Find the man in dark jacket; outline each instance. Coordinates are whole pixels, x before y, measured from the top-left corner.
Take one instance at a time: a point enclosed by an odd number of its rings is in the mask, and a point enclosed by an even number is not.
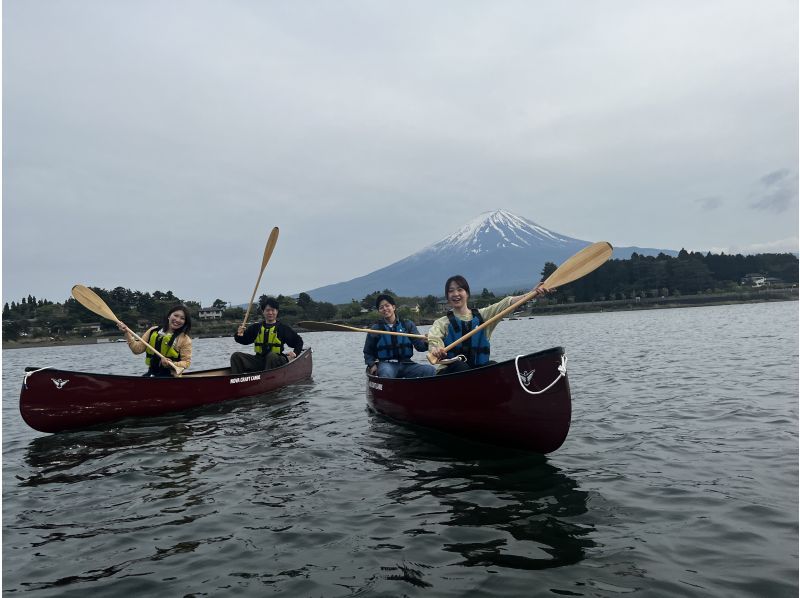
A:
[[[278,301],[270,296],[261,299],[259,305],[264,317],[263,321],[252,324],[245,329],[245,325],[240,325],[234,338],[237,343],[244,345],[255,344],[255,355],[236,351],[230,356],[231,373],[236,375],[248,372],[261,371],[281,366],[296,358],[303,348],[303,339],[290,327],[277,321],[279,306]],[[289,346],[292,350],[287,354],[282,353],[285,345]]]

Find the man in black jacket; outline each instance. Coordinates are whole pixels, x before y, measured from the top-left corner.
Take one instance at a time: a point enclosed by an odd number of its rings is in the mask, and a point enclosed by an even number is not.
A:
[[[303,340],[292,328],[277,321],[279,306],[278,301],[270,296],[261,299],[259,305],[264,317],[264,321],[252,324],[245,329],[245,325],[240,325],[234,338],[237,343],[244,345],[255,344],[255,355],[236,351],[230,356],[231,373],[236,375],[248,372],[261,371],[281,366],[296,358],[303,348]],[[289,346],[292,350],[287,354],[282,353],[285,345]]]

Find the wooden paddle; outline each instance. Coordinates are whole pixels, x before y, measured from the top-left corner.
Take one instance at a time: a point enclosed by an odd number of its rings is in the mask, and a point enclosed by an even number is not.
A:
[[[312,331],[333,331],[356,332],[375,334],[380,334],[398,336],[404,336],[412,338],[427,340],[427,336],[423,335],[372,329],[352,327],[338,324],[309,321],[302,321],[297,323],[299,327]]]
[[[86,308],[100,316],[118,323],[122,323],[107,305],[95,292],[83,285],[78,284],[73,286],[72,291],[72,296]],[[128,327],[128,331],[137,339],[147,345],[150,350],[161,358],[167,360],[169,364],[175,371],[178,376],[180,376],[184,368],[179,367],[151,346]]]
[[[265,247],[259,274],[245,314],[242,326],[246,325],[249,315],[261,278],[274,249],[278,239],[279,231],[279,227],[274,227],[270,234]]]
[[[611,257],[613,250],[612,246],[607,242],[597,242],[581,250],[561,264],[546,280],[538,285],[528,293],[494,316],[444,348],[445,351],[449,351],[484,328],[490,325],[528,301],[548,291],[583,277],[596,269],[604,263]],[[430,363],[435,364],[440,360],[429,352],[427,356]]]

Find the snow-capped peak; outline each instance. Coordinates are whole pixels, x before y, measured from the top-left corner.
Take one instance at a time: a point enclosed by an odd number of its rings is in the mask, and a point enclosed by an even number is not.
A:
[[[526,219],[522,218],[504,210],[496,210],[489,212],[485,212],[466,224],[454,233],[431,246],[427,250],[436,252],[449,251],[456,251],[476,254],[491,251],[498,248],[519,247],[529,247],[543,243],[552,244],[559,244],[568,243],[570,239],[556,234]]]

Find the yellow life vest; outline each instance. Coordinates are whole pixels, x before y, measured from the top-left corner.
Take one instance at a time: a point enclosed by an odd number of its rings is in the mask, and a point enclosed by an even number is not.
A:
[[[174,361],[179,360],[180,355],[172,345],[176,339],[176,335],[172,333],[162,333],[157,329],[152,331],[147,340],[148,345],[146,349],[146,364],[150,368],[153,356],[157,357],[156,366],[160,365],[160,358],[153,352],[151,347],[153,347],[166,357],[170,358]]]
[[[265,347],[267,348],[267,352],[277,353],[278,354],[282,353],[283,342],[277,337],[277,323],[273,325],[267,325],[263,323],[255,340],[255,354],[261,354],[265,352]]]

